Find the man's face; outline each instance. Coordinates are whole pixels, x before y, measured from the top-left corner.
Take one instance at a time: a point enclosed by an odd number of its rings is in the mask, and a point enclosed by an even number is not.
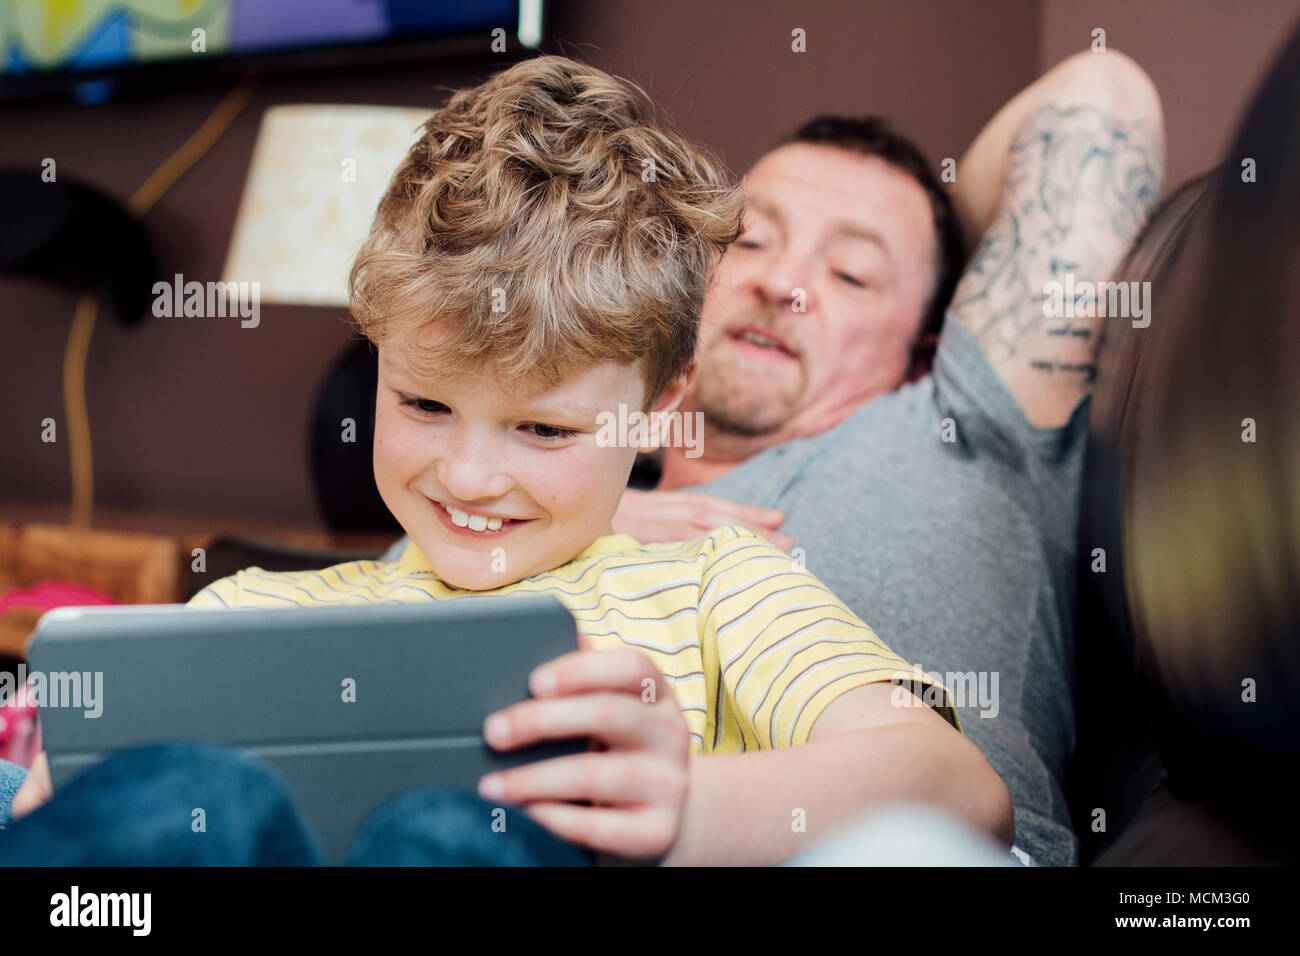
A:
[[[769,445],[822,431],[843,420],[861,404],[902,384],[909,369],[911,351],[935,277],[936,237],[930,203],[924,190],[910,175],[880,159],[825,145],[791,144],[765,155],[745,178],[748,203],[744,233],[724,256],[703,308],[697,377],[685,407],[700,410],[715,428],[741,436],[759,437]]]
[[[439,578],[454,587],[479,590],[502,586],[566,563],[608,531],[637,451],[636,447],[602,447],[597,444],[598,416],[623,404],[641,410],[645,383],[637,367],[610,362],[599,365],[543,394],[524,395],[489,370],[463,380],[424,380],[414,374],[402,349],[380,348],[373,461],[378,489],[386,505],[425,555]],[[438,339],[436,325],[421,332],[422,345]]]

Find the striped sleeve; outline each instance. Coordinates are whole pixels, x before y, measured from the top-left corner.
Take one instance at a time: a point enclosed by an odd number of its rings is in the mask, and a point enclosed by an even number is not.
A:
[[[241,606],[241,591],[238,573],[213,582],[194,595],[187,603],[186,607],[198,609],[220,609],[237,608]]]
[[[960,731],[960,725],[948,689],[896,655],[876,634],[798,561],[754,534],[736,527],[715,530],[716,547],[710,554],[701,579],[700,639],[719,663],[720,687],[731,715],[718,714],[719,724],[735,722],[743,739],[743,749],[767,749],[805,744],[816,719],[835,698],[856,687],[887,680],[909,687]]]

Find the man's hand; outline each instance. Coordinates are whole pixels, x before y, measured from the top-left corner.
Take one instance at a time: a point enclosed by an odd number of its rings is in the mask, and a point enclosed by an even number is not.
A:
[[[52,786],[46,753],[42,750],[36,757],[27,775],[13,799],[11,812],[14,820],[18,819],[33,811],[50,799],[52,795]]]
[[[485,739],[496,750],[510,750],[550,740],[589,736],[601,750],[546,760],[484,776],[478,787],[483,798],[522,805],[529,816],[561,838],[594,850],[633,860],[658,860],[668,853],[677,838],[689,792],[689,732],[672,689],[647,655],[631,648],[595,652],[580,634],[580,649],[538,667],[529,678],[533,697],[489,716],[484,727]],[[590,806],[577,805],[574,801],[590,801]]]
[[[627,489],[613,520],[614,531],[631,535],[643,544],[694,540],[719,527],[737,525],[754,532],[783,550],[789,550],[793,544],[792,539],[776,531],[784,521],[784,512],[744,505],[720,498],[680,491],[643,491]]]

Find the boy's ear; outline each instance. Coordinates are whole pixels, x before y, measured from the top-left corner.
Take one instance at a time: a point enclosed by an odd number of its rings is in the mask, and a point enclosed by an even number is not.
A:
[[[683,373],[668,384],[655,404],[654,410],[664,413],[676,410],[681,403],[694,379],[697,367],[694,360]]]
[[[638,453],[649,454],[662,447],[664,436],[661,428],[667,423],[664,417],[677,410],[694,378],[697,364],[693,361],[686,371],[668,383],[654,405],[651,412],[651,426],[647,431],[646,440],[638,445]]]

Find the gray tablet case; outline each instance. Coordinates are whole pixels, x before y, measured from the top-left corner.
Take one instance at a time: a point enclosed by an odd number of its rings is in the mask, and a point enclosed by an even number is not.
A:
[[[43,706],[39,714],[55,792],[79,771],[119,748],[164,740],[205,740],[231,745],[260,756],[279,769],[331,859],[341,860],[366,813],[392,796],[428,785],[474,790],[485,772],[586,749],[586,740],[551,743],[508,754],[491,751],[481,737],[487,714],[528,697],[527,678],[533,667],[577,648],[575,620],[555,598],[529,595],[468,598],[449,602],[264,610],[201,611],[172,606],[59,609],[45,614],[29,647],[29,669],[47,674],[100,674],[100,716],[86,716],[87,707]]]

